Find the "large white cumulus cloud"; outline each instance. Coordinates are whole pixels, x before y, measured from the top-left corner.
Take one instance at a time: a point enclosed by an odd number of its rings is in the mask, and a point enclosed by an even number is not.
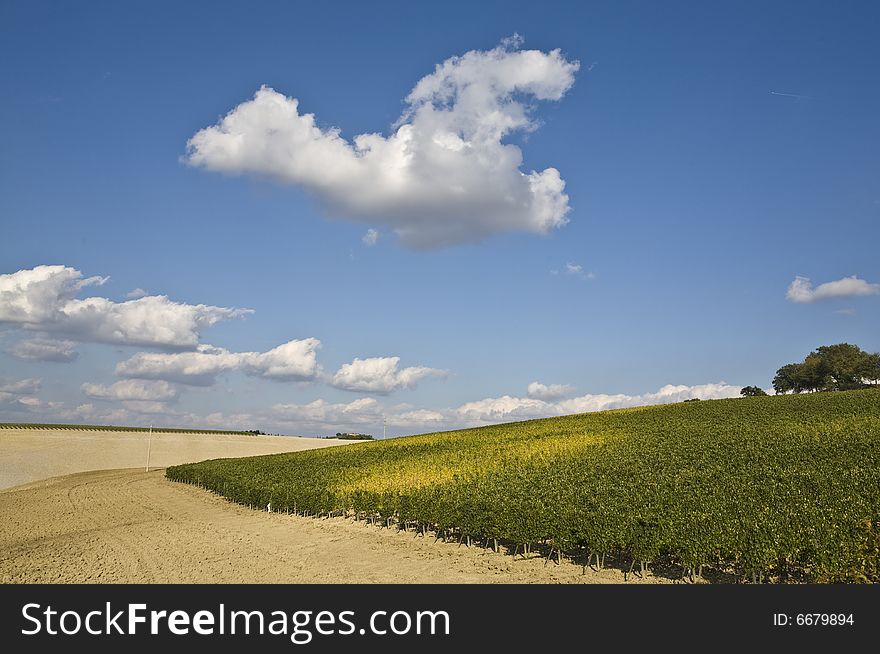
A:
[[[56,334],[78,341],[177,348],[189,348],[197,346],[202,330],[222,320],[240,316],[250,311],[199,304],[195,305],[175,302],[163,295],[143,297],[119,303],[97,296],[79,299],[75,296],[86,287],[104,284],[108,278],[97,277],[83,278],[81,271],[61,265],[42,265],[0,276],[0,322],[17,325],[25,329]]]
[[[332,214],[394,230],[407,247],[430,248],[476,241],[496,233],[512,231],[546,233],[566,223],[569,206],[564,183],[557,168],[524,172],[521,149],[502,140],[513,132],[533,131],[538,125],[530,115],[529,100],[560,100],[572,85],[579,63],[567,59],[558,51],[520,50],[521,40],[516,37],[491,50],[468,52],[437,65],[434,72],[420,79],[406,99],[405,110],[389,137],[376,133],[356,135],[349,143],[336,128],[321,129],[312,113],[300,113],[299,101],[263,85],[252,99],[237,106],[215,125],[199,131],[186,143],[188,164],[230,174],[252,173],[299,186],[315,194]]]

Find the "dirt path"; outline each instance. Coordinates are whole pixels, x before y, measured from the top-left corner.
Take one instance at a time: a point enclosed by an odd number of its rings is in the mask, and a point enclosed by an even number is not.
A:
[[[113,470],[74,474],[0,492],[0,582],[33,583],[37,582],[294,583],[536,583],[622,583],[624,575],[615,569],[583,574],[581,566],[570,563],[544,565],[541,559],[522,560],[476,547],[466,547],[338,518],[322,520],[248,510],[200,489],[166,480],[163,471]],[[643,581],[658,583],[665,580],[650,576]]]

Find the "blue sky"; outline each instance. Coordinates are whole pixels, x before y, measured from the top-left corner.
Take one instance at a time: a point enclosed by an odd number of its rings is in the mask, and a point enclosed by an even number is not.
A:
[[[880,236],[880,43],[880,10],[872,3],[511,3],[238,3],[20,3],[0,7],[0,121],[4,126],[0,157],[0,420],[194,424],[312,434],[351,430],[378,433],[385,414],[393,434],[632,404],[729,395],[748,383],[768,387],[776,368],[824,344],[846,341],[880,351],[877,241]],[[379,133],[383,147],[399,144],[434,154],[395,177],[394,157],[338,154],[331,127],[348,148],[356,135]],[[315,114],[317,140],[301,143],[271,111],[299,100],[293,115]],[[565,205],[543,214],[527,180],[551,168],[566,185],[547,196]],[[505,111],[526,110],[520,124],[482,142],[490,121],[483,100]],[[73,321],[67,301],[105,298],[101,314]],[[185,314],[197,321],[168,337],[138,335]],[[200,323],[198,305],[254,311]],[[505,91],[500,86],[533,61],[548,65]],[[407,97],[423,78],[454,94]],[[197,385],[181,371],[187,361],[215,371]],[[521,164],[499,164],[507,145],[520,149]],[[135,288],[168,300],[132,305]],[[142,353],[160,356],[147,365],[116,367]],[[320,340],[259,358],[281,344]],[[434,67],[470,51],[443,75]],[[220,123],[229,111],[242,118],[233,129]],[[442,113],[449,145],[433,127]],[[405,142],[396,131],[409,123],[415,136]],[[372,247],[362,240],[369,228],[379,233]]]

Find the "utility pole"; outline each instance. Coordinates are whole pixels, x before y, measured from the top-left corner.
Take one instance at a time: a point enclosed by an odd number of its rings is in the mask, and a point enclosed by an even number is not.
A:
[[[145,472],[149,472],[150,464],[150,459],[152,439],[152,423],[149,429],[148,444],[148,448],[146,468]]]
[[[383,440],[385,440],[387,431],[387,419],[385,415],[383,415]]]

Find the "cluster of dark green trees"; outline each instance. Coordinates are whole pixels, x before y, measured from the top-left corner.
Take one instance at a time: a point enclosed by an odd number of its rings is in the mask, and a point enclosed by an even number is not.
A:
[[[759,387],[755,386],[747,386],[741,389],[740,394],[745,397],[767,396],[767,394],[764,390]]]
[[[850,390],[868,387],[880,383],[880,353],[867,353],[857,346],[846,343],[820,347],[806,356],[803,362],[785,365],[778,369],[772,383],[776,394],[792,392],[797,393],[823,391]],[[742,394],[747,395],[744,388]]]

